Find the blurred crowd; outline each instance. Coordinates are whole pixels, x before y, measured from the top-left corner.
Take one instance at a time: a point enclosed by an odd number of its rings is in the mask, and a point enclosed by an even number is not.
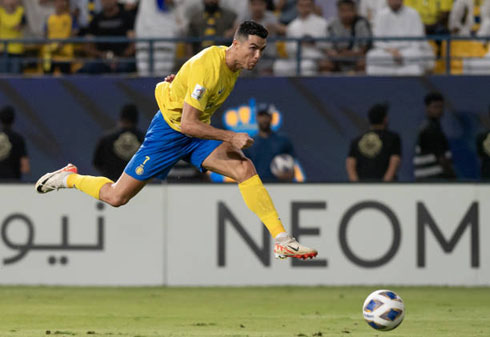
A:
[[[0,52],[6,55],[0,59],[0,73],[87,73],[91,74],[110,73],[167,74],[175,70],[193,54],[212,44],[224,44],[230,41],[239,22],[252,19],[267,27],[271,37],[302,38],[301,43],[277,41],[270,43],[258,68],[248,75],[273,75],[284,76],[295,75],[299,68],[303,76],[336,73],[364,73],[376,75],[419,75],[427,73],[442,73],[448,65],[453,73],[482,73],[490,71],[490,57],[486,41],[453,41],[448,49],[444,40],[402,40],[407,37],[443,36],[490,37],[490,0],[144,0],[0,0],[0,39],[46,38],[53,39],[53,43],[45,44],[11,42],[0,46]],[[94,38],[114,37],[143,39],[137,43],[105,41],[89,42]],[[166,41],[147,42],[154,38],[194,38],[190,43]],[[90,43],[66,43],[63,39],[82,36]],[[387,36],[399,38],[391,41],[369,39]],[[453,58],[450,65],[445,64],[447,55]],[[297,64],[297,54],[301,54],[301,62]],[[336,38],[330,41],[314,39]]]

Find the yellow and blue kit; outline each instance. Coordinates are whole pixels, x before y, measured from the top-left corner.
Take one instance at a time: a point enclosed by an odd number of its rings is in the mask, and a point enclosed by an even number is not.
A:
[[[214,140],[208,140],[190,137],[181,133],[181,121],[184,102],[201,111],[199,120],[204,123],[210,124],[212,115],[222,105],[233,89],[240,72],[234,72],[227,67],[225,60],[226,46],[212,46],[198,53],[184,64],[171,83],[163,82],[158,83],[155,90],[155,96],[160,110],[154,117],[146,134],[143,144],[127,165],[125,173],[139,180],[146,180],[155,176],[164,180],[170,170],[180,159],[184,159],[203,171],[202,162],[223,142]]]

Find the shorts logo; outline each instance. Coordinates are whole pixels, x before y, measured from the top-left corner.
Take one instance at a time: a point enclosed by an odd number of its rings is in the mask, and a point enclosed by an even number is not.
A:
[[[145,156],[145,161],[141,164],[135,169],[135,173],[138,175],[142,175],[144,172],[144,166],[146,163],[146,162],[150,160],[150,157],[149,156]]]
[[[137,167],[135,171],[137,175],[142,175],[144,173],[144,169],[142,165],[141,165]]]
[[[191,95],[191,97],[197,100],[200,100],[204,94],[206,90],[207,89],[198,84],[197,83]]]

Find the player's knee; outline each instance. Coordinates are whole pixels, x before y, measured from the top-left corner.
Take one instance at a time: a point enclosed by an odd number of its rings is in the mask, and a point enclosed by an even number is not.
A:
[[[130,199],[130,198],[127,197],[122,195],[114,195],[116,196],[112,196],[107,202],[112,206],[117,208],[126,204],[127,204]]]
[[[251,160],[247,158],[243,158],[237,166],[236,174],[238,182],[242,182],[250,178],[257,173],[254,166]]]

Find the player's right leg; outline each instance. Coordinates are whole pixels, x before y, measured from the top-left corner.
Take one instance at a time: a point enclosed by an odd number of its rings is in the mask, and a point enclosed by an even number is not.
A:
[[[222,143],[202,161],[202,166],[207,169],[224,175],[233,179],[238,182],[240,191],[246,204],[251,211],[255,213],[268,229],[275,241],[274,250],[275,257],[282,259],[289,257],[304,259],[317,257],[317,250],[302,245],[293,237],[286,232],[284,228],[271,198],[262,183],[251,160],[245,157],[242,151],[236,149],[228,143]]]

